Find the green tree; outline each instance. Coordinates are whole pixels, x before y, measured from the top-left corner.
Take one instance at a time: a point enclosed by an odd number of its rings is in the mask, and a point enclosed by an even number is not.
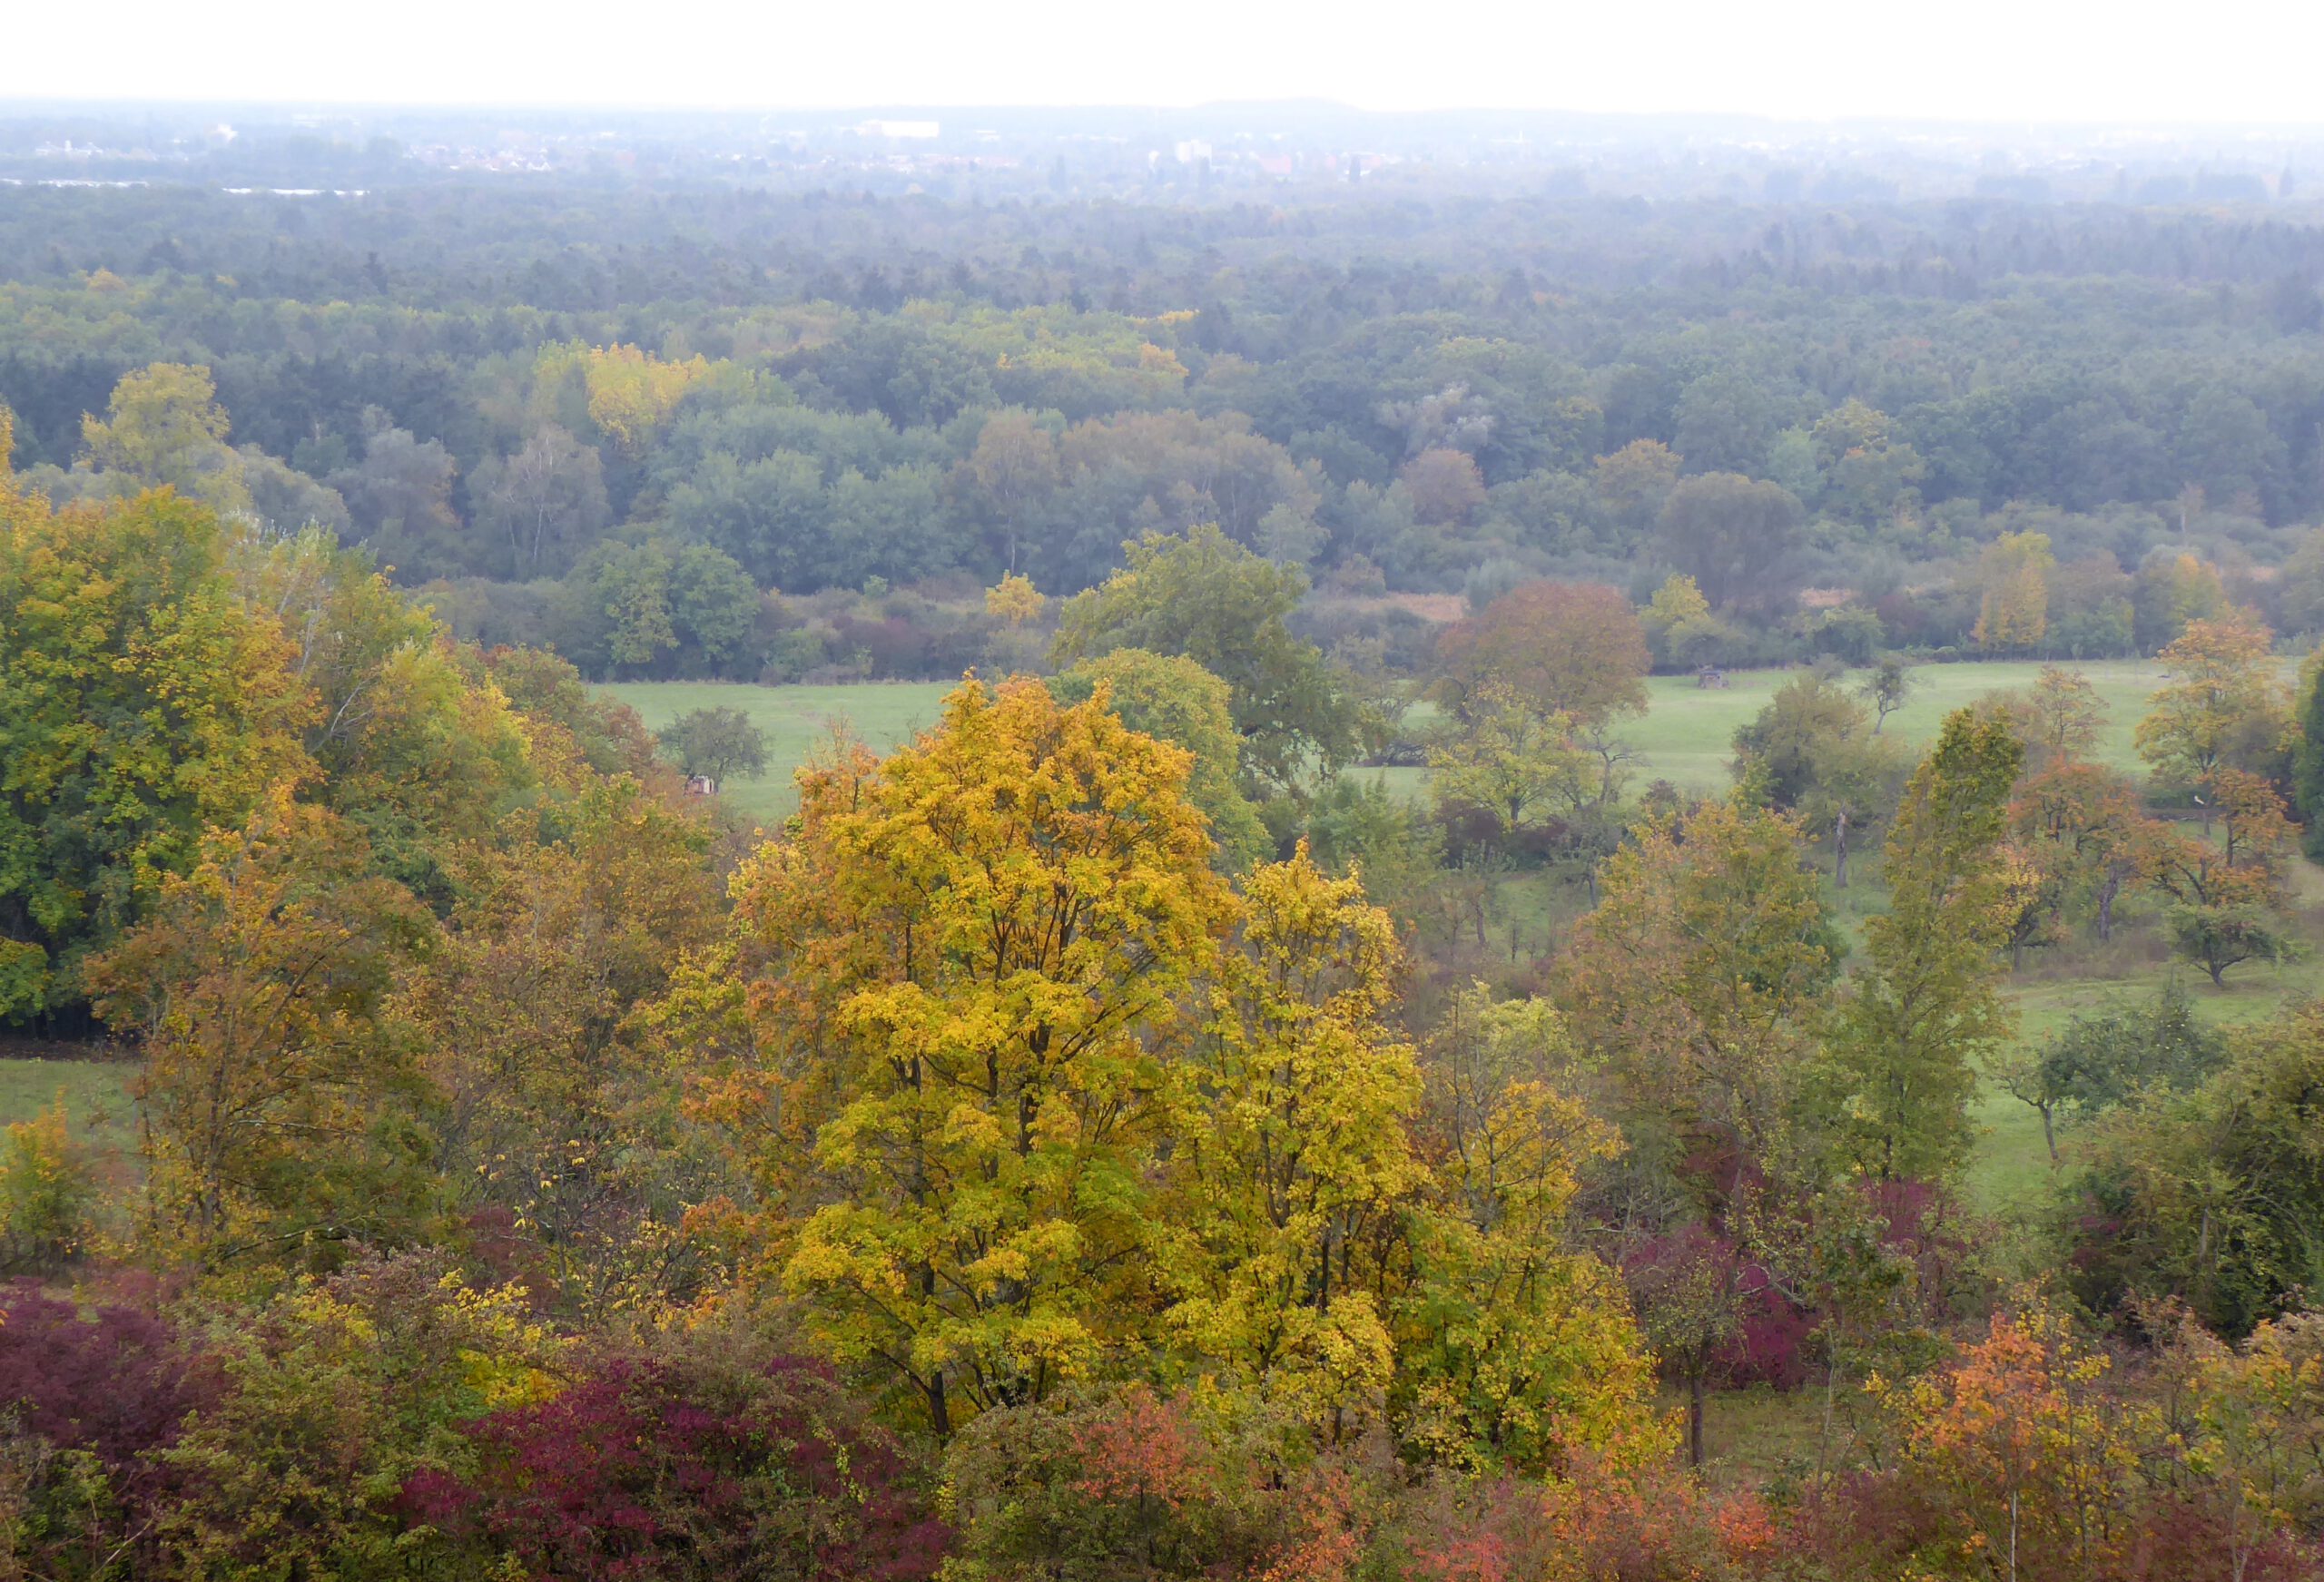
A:
[[[1786,816],[1731,802],[1706,804],[1648,825],[1603,866],[1599,906],[1579,921],[1556,969],[1554,994],[1580,1051],[1611,1077],[1630,1143],[1650,1164],[1681,1174],[1713,1159],[1772,1160],[1782,1149],[1797,1082],[1814,1047],[1814,1033],[1844,946],[1832,922],[1818,877],[1801,861],[1797,824]]]
[[[2020,906],[2011,869],[1995,860],[2023,748],[2004,724],[1960,711],[1946,718],[1936,742],[1910,779],[1883,853],[1890,909],[1865,924],[1866,965],[1851,981],[1827,1049],[1823,1123],[1838,1151],[1861,1173],[1880,1180],[1949,1178],[1965,1161],[1973,1136],[1968,1112],[1979,1070],[2009,1034],[2014,1016],[1997,993],[1998,950]]]
[[[1655,541],[1665,561],[1695,580],[1714,608],[1755,602],[1777,585],[1805,519],[1799,502],[1778,486],[1728,472],[1712,472],[1683,480],[1671,489],[1656,520]]]
[[[1871,734],[1879,735],[1888,715],[1902,708],[1908,700],[1915,683],[1911,662],[1901,654],[1888,653],[1881,656],[1859,688],[1859,693],[1875,712]]]
[[[705,545],[686,545],[675,551],[667,582],[671,622],[681,646],[680,661],[691,673],[732,676],[737,663],[744,658],[760,604],[758,590],[740,564],[722,551]]]
[[[2228,1047],[2224,1036],[2198,1018],[2185,995],[2173,984],[2145,1006],[2074,1018],[2037,1048],[1998,1072],[2005,1089],[2039,1113],[2052,1162],[2057,1164],[2056,1121],[2090,1115],[2115,1107],[2153,1088],[2194,1088],[2227,1062]]]
[[[1215,526],[1197,526],[1184,536],[1152,535],[1124,546],[1128,564],[1102,585],[1075,596],[1064,608],[1053,655],[1061,665],[1128,647],[1191,659],[1228,683],[1236,727],[1244,738],[1243,770],[1258,786],[1288,791],[1331,774],[1354,757],[1369,729],[1364,709],[1318,648],[1292,633],[1285,622],[1305,590],[1305,577],[1294,568],[1275,565],[1233,542]]]
[[[1680,668],[1719,662],[1739,640],[1739,633],[1715,615],[1693,577],[1673,573],[1657,590],[1640,617],[1652,653],[1660,663]]]
[[[2303,850],[2311,859],[2324,859],[2324,648],[2319,648],[2301,665],[2292,717],[2294,724],[2291,781],[2294,805],[2301,820]]]
[[[15,1019],[78,1002],[77,962],[148,914],[166,875],[191,870],[205,828],[239,828],[269,784],[312,772],[300,736],[313,705],[293,672],[294,652],[271,614],[243,599],[230,575],[228,536],[212,512],[189,500],[159,496],[53,512],[43,499],[0,491],[0,760],[8,765],[0,791],[0,1019]]]
[[[1849,836],[1864,837],[1889,808],[1900,767],[1893,742],[1876,738],[1877,722],[1835,675],[1817,669],[1795,677],[1777,691],[1762,711],[1735,734],[1737,783],[1740,794],[1797,817],[1805,831],[1833,842],[1836,883],[1846,886]]]
[[[1266,854],[1268,836],[1257,809],[1243,792],[1240,769],[1242,741],[1234,725],[1227,683],[1188,657],[1158,655],[1141,649],[1118,649],[1102,656],[1082,661],[1053,680],[1050,687],[1062,703],[1076,705],[1106,688],[1107,704],[1130,729],[1185,749],[1193,757],[1185,794],[1208,822],[1211,836],[1228,871],[1239,871]]]
[[[2311,1001],[2231,1034],[2228,1063],[2195,1087],[2157,1086],[2086,1124],[2065,1214],[2103,1233],[2080,1238],[2072,1269],[2079,1295],[2102,1309],[2157,1291],[2180,1294],[2204,1322],[2230,1335],[2241,1335],[2324,1279],[2324,1164],[2317,1147],[2317,1094],[2324,1089],[2324,1007]]]
[[[727,705],[687,711],[656,733],[657,743],[685,774],[723,781],[736,772],[763,773],[768,761],[765,737],[744,711]]]
[[[562,575],[612,519],[599,453],[555,424],[543,424],[528,436],[522,447],[505,457],[487,457],[469,480],[478,529],[496,536],[506,552],[500,563],[516,580]]]

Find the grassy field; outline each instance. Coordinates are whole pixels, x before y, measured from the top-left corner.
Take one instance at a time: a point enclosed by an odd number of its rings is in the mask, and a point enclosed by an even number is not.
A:
[[[765,775],[729,781],[727,799],[747,815],[765,820],[782,818],[796,805],[791,771],[827,733],[832,721],[843,721],[874,748],[892,746],[931,722],[950,683],[922,683],[775,686],[698,683],[633,683],[604,689],[637,710],[649,728],[659,728],[684,712],[710,706],[741,707],[769,737],[770,764]],[[1725,689],[1700,689],[1690,675],[1650,678],[1649,712],[1624,725],[1620,734],[1637,751],[1636,784],[1665,778],[1690,794],[1714,793],[1728,785],[1733,732],[1756,714],[1795,672],[1735,672]],[[1921,667],[1911,700],[1887,722],[1885,731],[1913,745],[1932,737],[1945,714],[1991,692],[2028,685],[2041,666],[2024,663],[1972,663]],[[2079,665],[2111,708],[2100,756],[2126,771],[2136,766],[2131,732],[2162,673],[2152,661]],[[1424,770],[1380,771],[1391,784],[1416,795],[1425,781]]]
[[[1703,794],[1727,787],[1734,732],[1757,714],[1795,672],[1761,671],[1731,673],[1725,689],[1702,689],[1691,676],[1651,677],[1649,712],[1620,732],[1641,753],[1641,779],[1666,778],[1684,791]],[[1914,688],[1905,706],[1888,718],[1883,731],[1913,746],[1934,737],[1945,715],[1991,693],[2029,686],[2042,667],[2030,663],[1966,663],[1920,666],[1913,672]],[[2088,679],[2110,710],[2096,754],[2102,762],[2127,771],[2137,767],[2132,731],[2161,682],[2162,667],[2151,661],[2073,665]]]
[[[133,1173],[135,1144],[134,1109],[126,1088],[137,1066],[117,1059],[15,1056],[13,1044],[0,1053],[0,1124],[31,1120],[62,1099],[72,1136],[90,1149],[101,1175],[118,1180]]]
[[[742,709],[768,738],[770,764],[764,775],[731,780],[723,789],[726,800],[745,815],[763,822],[780,821],[797,806],[793,771],[842,722],[875,750],[895,746],[934,722],[940,701],[954,683],[872,683],[819,686],[769,686],[707,683],[618,683],[603,689],[636,710],[649,728],[658,730],[680,715],[698,709],[724,706]]]

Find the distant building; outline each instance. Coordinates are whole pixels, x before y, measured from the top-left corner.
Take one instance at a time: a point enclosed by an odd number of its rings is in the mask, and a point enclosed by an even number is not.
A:
[[[855,129],[859,136],[895,140],[933,140],[940,135],[940,123],[934,121],[872,120],[859,123]]]

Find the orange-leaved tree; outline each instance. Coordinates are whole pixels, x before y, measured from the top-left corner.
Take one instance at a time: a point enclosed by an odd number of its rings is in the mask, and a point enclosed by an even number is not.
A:
[[[1899,1384],[1876,1376],[1868,1385],[1896,1438],[1897,1471],[1926,1518],[1916,1557],[1944,1567],[1942,1574],[1991,1577],[1994,1582],[2108,1577],[2132,1533],[2141,1447],[2156,1438],[2149,1410],[2112,1398],[2102,1387],[2109,1359],[2080,1345],[2059,1315],[2035,1303],[2022,1312],[1996,1312],[1984,1339],[1967,1347],[1954,1366]]]
[[[1650,664],[1644,627],[1626,598],[1607,585],[1543,581],[1525,584],[1499,597],[1477,614],[1449,628],[1438,639],[1439,693],[1464,719],[1475,710],[1515,698],[1541,713],[1562,712],[1585,728],[1595,727],[1615,714],[1642,712],[1646,700],[1643,680]]]

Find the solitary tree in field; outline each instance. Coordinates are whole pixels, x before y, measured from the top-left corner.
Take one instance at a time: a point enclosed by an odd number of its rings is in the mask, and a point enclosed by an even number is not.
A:
[[[2204,968],[2215,987],[2222,984],[2225,971],[2247,960],[2277,960],[2286,950],[2280,922],[2289,904],[2283,869],[2291,830],[2274,784],[2260,775],[2221,767],[2206,779],[2210,810],[2217,815],[2219,839],[2168,836],[2155,865],[2157,884],[2173,900],[2167,918],[2176,948]]]
[[[766,740],[743,711],[727,705],[689,711],[657,733],[657,741],[665,754],[675,760],[684,773],[722,781],[735,771],[763,772],[768,760]]]
[[[1883,654],[1859,689],[1865,700],[1876,711],[1872,734],[1878,735],[1885,725],[1886,719],[1904,705],[1915,686],[1910,662],[1898,653]]]

